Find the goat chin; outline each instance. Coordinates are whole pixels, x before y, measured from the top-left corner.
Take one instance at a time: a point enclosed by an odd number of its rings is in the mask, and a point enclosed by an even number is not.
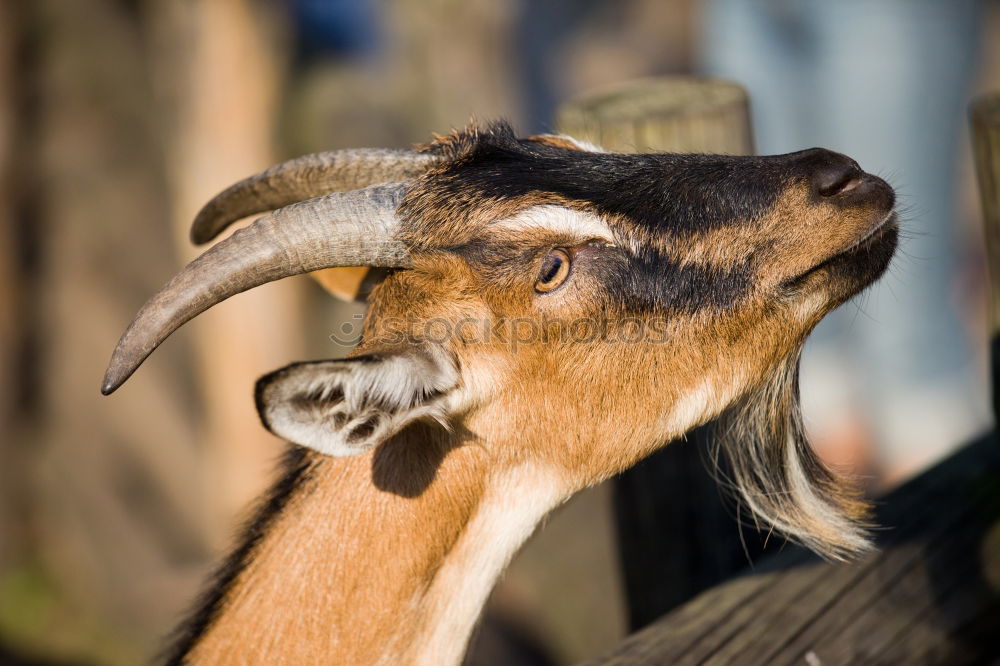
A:
[[[828,559],[841,561],[855,558],[871,550],[873,545],[868,533],[870,505],[862,500],[853,480],[830,468],[816,455],[807,441],[802,420],[799,396],[799,350],[776,368],[767,379],[724,415],[718,423],[711,453],[715,473],[721,484],[737,495],[740,506],[748,508],[756,527],[762,522]]]

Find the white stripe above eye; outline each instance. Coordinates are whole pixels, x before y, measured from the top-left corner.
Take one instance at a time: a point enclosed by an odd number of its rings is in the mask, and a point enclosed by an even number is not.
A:
[[[580,150],[586,152],[595,152],[602,153],[607,152],[605,149],[593,143],[566,135],[560,134],[543,134],[542,137],[565,140],[574,145]]]
[[[529,208],[511,217],[494,222],[495,227],[515,231],[523,231],[539,229],[562,235],[570,236],[583,241],[594,239],[603,240],[612,245],[617,244],[610,228],[601,218],[596,215],[555,205],[542,205]]]

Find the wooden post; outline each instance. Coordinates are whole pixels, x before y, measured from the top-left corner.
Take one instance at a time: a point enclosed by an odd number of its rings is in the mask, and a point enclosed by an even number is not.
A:
[[[686,440],[672,443],[613,481],[615,510],[630,626],[635,631],[703,590],[745,568],[763,546],[756,534],[748,534],[742,544],[735,506],[709,475],[704,459],[710,435],[710,425],[690,433]],[[747,93],[739,85],[726,81],[685,78],[643,80],[586,96],[565,105],[558,113],[558,131],[618,152],[691,152],[733,154],[753,153]]]
[[[614,88],[590,94],[566,104],[559,110],[557,124],[560,132],[595,143],[609,150],[620,152],[694,152],[744,155],[753,153],[753,146],[747,94],[741,86],[731,82],[707,79],[671,78],[639,80]]]
[[[1000,424],[1000,91],[978,97],[970,106],[970,117],[974,155],[981,201],[988,262],[991,279],[990,331],[992,368],[992,397],[995,420]]]

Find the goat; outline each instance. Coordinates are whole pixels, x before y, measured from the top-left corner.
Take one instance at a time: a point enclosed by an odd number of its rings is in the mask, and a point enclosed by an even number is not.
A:
[[[608,478],[727,409],[737,418],[721,445],[730,462],[732,483],[756,516],[827,557],[845,559],[868,549],[863,505],[841,477],[824,467],[805,442],[798,415],[797,361],[805,337],[825,314],[869,285],[887,270],[899,232],[893,189],[845,156],[819,148],[768,157],[609,153],[565,136],[544,135],[519,140],[506,123],[454,132],[414,151],[343,151],[297,158],[236,184],[208,203],[194,221],[192,240],[206,243],[239,217],[274,210],[195,259],[142,307],[115,350],[101,390],[106,394],[120,386],[164,338],[186,321],[229,296],[269,281],[329,267],[368,266],[389,269],[371,294],[361,343],[348,359],[291,364],[258,380],[254,397],[265,428],[291,442],[284,473],[173,645],[169,663],[458,663],[490,590],[511,557],[546,514],[577,491]]]

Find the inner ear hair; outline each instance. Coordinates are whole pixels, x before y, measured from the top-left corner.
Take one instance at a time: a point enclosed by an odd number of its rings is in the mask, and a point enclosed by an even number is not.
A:
[[[342,301],[348,301],[365,302],[375,286],[385,278],[389,271],[383,268],[361,267],[338,267],[314,271],[309,274],[325,291]]]

